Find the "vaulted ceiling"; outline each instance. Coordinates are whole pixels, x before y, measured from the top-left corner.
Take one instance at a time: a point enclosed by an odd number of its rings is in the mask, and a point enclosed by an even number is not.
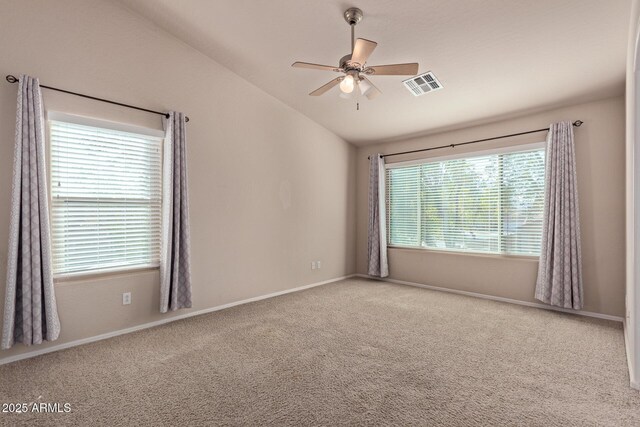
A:
[[[123,4],[230,69],[250,82],[349,141],[359,145],[402,138],[521,113],[623,93],[630,0],[402,0],[373,0],[354,2],[339,0],[264,0],[120,0]],[[442,90],[415,97],[403,86],[401,76],[374,76],[370,78],[384,93],[371,102],[363,98],[357,111],[355,101],[340,99],[338,87],[317,98],[307,94],[335,77],[335,73],[291,68],[295,60],[334,65],[350,51],[350,29],[341,14],[352,5],[364,10],[364,19],[356,28],[356,36],[376,41],[379,45],[369,59],[370,65],[419,61],[419,72],[433,71],[444,86]]]

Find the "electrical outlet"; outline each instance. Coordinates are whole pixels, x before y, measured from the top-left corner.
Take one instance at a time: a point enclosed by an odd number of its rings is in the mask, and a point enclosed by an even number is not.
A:
[[[317,269],[320,269],[321,267],[321,261],[317,261],[316,263],[317,267]]]
[[[130,305],[131,303],[131,292],[127,292],[122,294],[122,304],[125,305]]]
[[[311,263],[311,269],[314,270],[316,269],[316,263],[317,262],[313,261]]]

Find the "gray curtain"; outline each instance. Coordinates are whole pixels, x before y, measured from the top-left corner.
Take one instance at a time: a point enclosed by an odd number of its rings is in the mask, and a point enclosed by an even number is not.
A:
[[[368,226],[368,276],[386,277],[389,275],[387,255],[386,224],[385,195],[385,169],[384,158],[378,153],[370,156],[369,179],[368,208],[369,217]]]
[[[161,262],[161,295],[160,312],[192,307],[190,259],[190,245],[186,145],[186,126],[184,113],[170,112],[166,124],[166,135],[164,148],[163,177],[163,228]]]
[[[2,342],[2,349],[9,349],[16,341],[26,345],[39,344],[44,340],[53,341],[59,337],[60,327],[54,290],[51,259],[51,245],[48,206],[48,194],[44,137],[44,123],[42,98],[38,79],[22,75],[19,80],[14,153],[7,274]]]
[[[549,304],[565,308],[579,309],[583,308],[583,285],[582,281],[580,229],[573,127],[570,121],[551,124],[547,139],[545,175],[545,201],[540,260],[535,292],[535,298]]]

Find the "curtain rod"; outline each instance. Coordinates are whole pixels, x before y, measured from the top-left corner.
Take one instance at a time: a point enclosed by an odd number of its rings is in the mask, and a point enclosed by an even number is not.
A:
[[[550,128],[546,128],[538,129],[534,130],[511,134],[476,140],[434,147],[423,149],[414,150],[380,155],[381,158],[414,153],[428,151],[445,148],[453,148],[457,146],[489,141],[494,140],[505,138],[518,136],[535,133],[546,131],[549,131]],[[578,120],[572,123],[574,127],[579,127],[585,122]],[[370,159],[370,156],[367,157]]]
[[[74,95],[81,97],[103,102],[147,112],[164,116],[164,117],[169,118],[169,114],[168,113],[156,111],[135,106],[118,102],[96,97],[53,87],[40,84],[40,87],[69,94]],[[7,75],[6,80],[10,83],[16,83],[20,80],[12,75]],[[185,116],[185,121],[189,123],[189,117]]]

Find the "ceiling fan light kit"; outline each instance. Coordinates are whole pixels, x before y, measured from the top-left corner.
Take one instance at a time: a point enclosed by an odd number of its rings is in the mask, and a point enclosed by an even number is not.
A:
[[[351,71],[347,73],[347,74],[342,80],[339,86],[341,91],[344,93],[352,93],[356,84],[356,80],[357,76],[354,72]]]
[[[342,73],[344,76],[337,77],[309,94],[313,96],[320,96],[338,84],[341,91],[341,97],[350,99],[361,94],[372,100],[382,92],[366,77],[373,75],[408,75],[415,76],[418,72],[419,63],[410,63],[375,66],[367,66],[366,62],[376,47],[376,42],[361,38],[355,39],[355,27],[363,18],[363,11],[357,8],[349,8],[344,13],[344,19],[351,27],[351,42],[352,52],[342,57],[337,67],[304,62],[294,62],[291,67],[312,69]]]

